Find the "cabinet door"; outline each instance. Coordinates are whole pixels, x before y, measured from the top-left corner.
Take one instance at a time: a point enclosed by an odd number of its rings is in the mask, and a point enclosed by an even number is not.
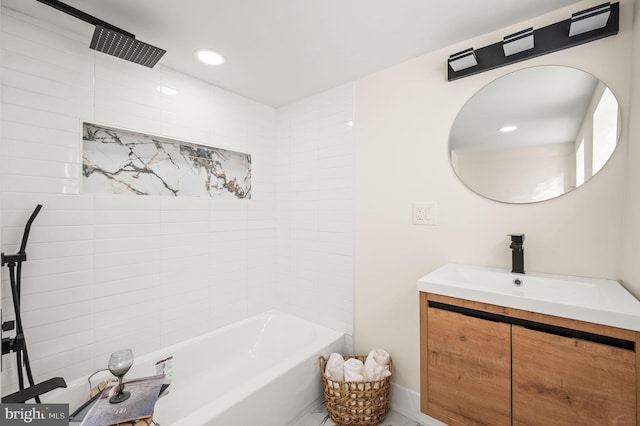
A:
[[[427,315],[428,415],[452,425],[485,425],[498,426],[511,424],[511,368],[510,325],[478,318],[430,307]]]
[[[535,331],[514,325],[512,329],[513,418],[513,425],[568,426],[636,425],[635,355],[633,351],[592,342]]]

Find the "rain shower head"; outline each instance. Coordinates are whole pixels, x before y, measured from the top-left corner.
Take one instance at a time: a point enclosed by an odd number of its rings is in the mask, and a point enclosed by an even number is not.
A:
[[[134,35],[84,12],[70,6],[58,0],[36,0],[40,2],[93,25],[95,28],[91,43],[90,48],[131,62],[151,68],[155,66],[156,64],[166,52],[166,50],[147,44],[136,39]]]
[[[90,48],[134,63],[152,68],[160,59],[166,51],[135,39],[112,29],[96,25]]]

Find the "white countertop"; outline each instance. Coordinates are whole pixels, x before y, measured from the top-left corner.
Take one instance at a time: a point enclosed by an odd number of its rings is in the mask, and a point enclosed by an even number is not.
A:
[[[640,302],[619,283],[612,280],[598,279],[539,273],[516,274],[504,269],[450,263],[437,269],[418,280],[417,287],[420,291],[485,303],[621,328],[640,331]],[[513,284],[516,279],[521,281],[520,285]]]

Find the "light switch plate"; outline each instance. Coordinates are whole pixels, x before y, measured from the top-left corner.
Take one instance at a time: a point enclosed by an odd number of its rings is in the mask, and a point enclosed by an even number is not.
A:
[[[413,225],[436,225],[437,208],[436,203],[430,202],[413,202]]]

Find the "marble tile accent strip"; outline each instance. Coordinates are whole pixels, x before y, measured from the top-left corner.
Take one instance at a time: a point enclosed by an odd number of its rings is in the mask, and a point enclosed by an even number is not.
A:
[[[247,154],[128,131],[83,122],[83,193],[96,193],[180,196],[220,198],[251,199],[251,155]]]

